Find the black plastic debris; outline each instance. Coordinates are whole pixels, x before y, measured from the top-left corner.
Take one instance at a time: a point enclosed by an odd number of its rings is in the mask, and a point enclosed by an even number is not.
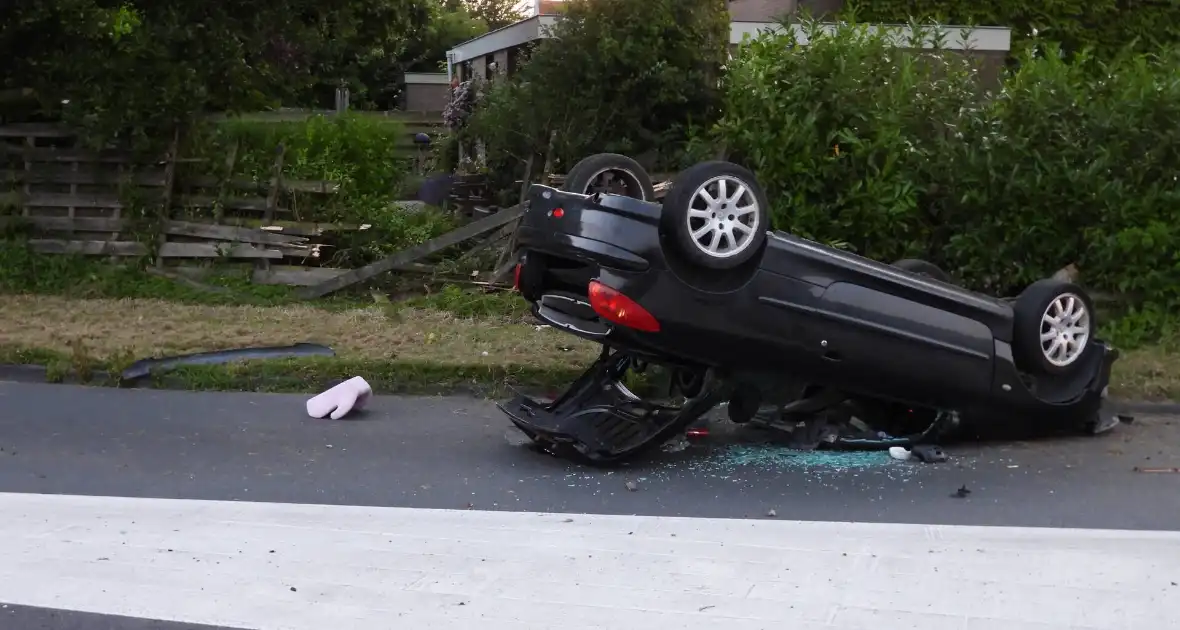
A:
[[[933,412],[932,416],[916,417],[900,417],[892,410],[865,410],[854,404],[840,404],[817,413],[801,414],[788,414],[777,411],[761,412],[755,416],[753,424],[776,430],[784,435],[787,447],[803,450],[822,449],[885,450],[891,447],[909,447],[937,440],[946,430],[954,428],[960,419],[952,412]],[[881,428],[905,432],[899,436]]]
[[[972,492],[963,484],[956,492],[951,495],[952,498],[965,498]]]
[[[178,367],[190,365],[215,365],[244,360],[277,359],[316,356],[334,356],[334,351],[327,346],[310,343],[300,343],[288,346],[264,347],[234,349],[219,351],[198,353],[160,358],[141,359],[133,363],[121,373],[120,377],[123,382],[134,382],[155,374],[170,371]]]
[[[919,445],[914,445],[910,450],[912,456],[925,463],[940,463],[948,461],[949,457],[939,446],[930,444],[923,444]]]

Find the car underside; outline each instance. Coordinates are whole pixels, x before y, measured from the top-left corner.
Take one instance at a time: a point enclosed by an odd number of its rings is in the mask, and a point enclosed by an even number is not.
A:
[[[588,157],[571,170],[562,189],[534,184],[515,238],[519,259],[515,285],[541,322],[603,346],[599,358],[555,401],[541,401],[522,395],[500,406],[517,427],[548,452],[598,464],[629,459],[684,433],[710,411],[723,405],[731,422],[763,426],[794,435],[797,443],[838,448],[874,448],[936,441],[957,426],[961,415],[1018,417],[1029,423],[1068,422],[1096,433],[1114,425],[1103,404],[1116,351],[1094,336],[1094,308],[1087,293],[1072,283],[1048,279],[1030,285],[1014,300],[1001,299],[959,288],[938,267],[916,259],[886,264],[770,229],[768,203],[753,174],[738,165],[719,161],[702,163],[680,172],[661,204],[652,199],[650,179],[639,165],[625,156],[604,154]],[[639,396],[624,384],[631,374],[658,370],[669,377],[661,396]],[[595,190],[604,173],[614,173],[614,189]]]

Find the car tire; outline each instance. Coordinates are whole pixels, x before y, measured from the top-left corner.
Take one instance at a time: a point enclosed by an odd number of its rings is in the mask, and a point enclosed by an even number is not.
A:
[[[760,252],[770,229],[769,205],[764,192],[752,172],[741,166],[727,161],[709,161],[694,165],[678,174],[663,201],[662,229],[671,238],[680,252],[692,263],[709,269],[724,270],[741,266]],[[733,229],[741,225],[736,235]]]
[[[893,266],[914,274],[924,276],[937,281],[947,283],[954,283],[949,274],[934,264],[924,260],[918,259],[902,259],[893,263]]]
[[[589,156],[579,161],[569,170],[561,187],[565,191],[588,195],[598,192],[608,192],[648,201],[654,200],[655,196],[653,185],[649,174],[637,161],[624,155],[611,153],[602,153]]]
[[[1043,279],[1028,286],[1014,301],[1013,353],[1019,367],[1036,374],[1057,375],[1069,373],[1079,366],[1095,340],[1096,323],[1093,302],[1083,289],[1073,283],[1054,279]]]

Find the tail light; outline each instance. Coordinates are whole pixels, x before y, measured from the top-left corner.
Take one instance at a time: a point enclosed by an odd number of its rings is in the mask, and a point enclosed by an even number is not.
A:
[[[520,290],[520,284],[521,270],[522,266],[521,263],[517,263],[514,269],[514,273],[513,288],[518,291]]]
[[[591,307],[600,316],[614,323],[644,332],[657,332],[661,329],[659,322],[647,311],[634,301],[616,290],[597,281],[591,281],[589,285],[589,299]]]

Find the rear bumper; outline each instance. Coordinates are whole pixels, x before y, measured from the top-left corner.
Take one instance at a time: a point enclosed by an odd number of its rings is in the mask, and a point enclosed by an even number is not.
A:
[[[610,243],[585,236],[532,227],[522,226],[517,231],[517,251],[534,251],[565,258],[628,271],[642,272],[651,268],[651,262],[641,254]],[[628,223],[627,219],[619,218],[622,223]],[[627,225],[621,225],[619,229],[626,229]]]

